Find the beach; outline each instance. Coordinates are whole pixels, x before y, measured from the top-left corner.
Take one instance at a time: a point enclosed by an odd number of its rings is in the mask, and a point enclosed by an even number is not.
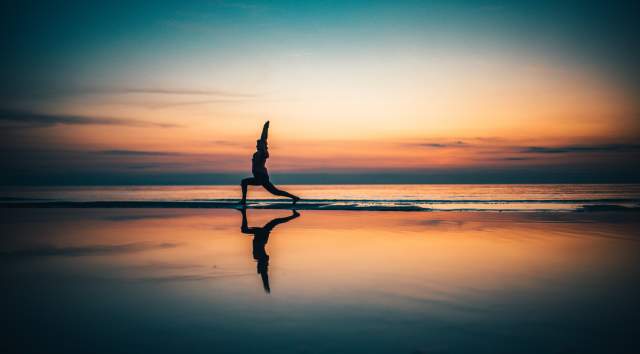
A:
[[[640,242],[638,212],[549,212],[302,210],[296,216],[292,210],[247,209],[245,229],[241,210],[189,208],[6,208],[2,208],[2,235],[0,251],[3,315],[3,345],[9,352],[120,353],[155,352],[230,353],[256,351],[264,353],[546,353],[550,352],[631,353],[637,349],[639,309]]]
[[[3,1],[0,45],[0,354],[469,354],[640,354],[640,77],[639,2],[451,1],[311,1],[211,0],[131,1]]]

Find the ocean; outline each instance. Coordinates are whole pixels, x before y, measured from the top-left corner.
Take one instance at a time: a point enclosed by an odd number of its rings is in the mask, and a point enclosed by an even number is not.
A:
[[[640,204],[640,184],[431,184],[399,185],[284,185],[279,187],[302,197],[297,208],[304,210],[394,210],[417,211],[478,211],[482,210],[503,211],[572,211],[579,210],[637,208]],[[98,202],[95,206],[196,207],[224,208],[232,207],[241,195],[239,186],[92,186],[86,187],[0,187],[0,203],[46,203],[51,206],[61,202],[70,203]],[[259,187],[249,187],[249,207],[262,208],[287,208],[290,204],[287,199],[276,198]],[[123,204],[122,202],[147,202],[142,204]],[[120,202],[119,204],[98,204],[104,202]],[[60,204],[66,206],[83,206],[80,204]]]

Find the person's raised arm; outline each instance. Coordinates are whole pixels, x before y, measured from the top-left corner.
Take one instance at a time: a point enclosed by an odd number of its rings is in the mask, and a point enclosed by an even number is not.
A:
[[[267,121],[264,125],[262,131],[260,140],[261,140],[266,143],[268,136],[269,121]]]

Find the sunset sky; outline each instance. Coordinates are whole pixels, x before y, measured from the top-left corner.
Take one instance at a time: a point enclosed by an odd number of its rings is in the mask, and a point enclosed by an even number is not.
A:
[[[450,1],[444,2],[354,1],[281,1],[259,2],[229,0],[193,2],[179,1],[78,4],[1,4],[0,61],[1,184],[179,184],[236,183],[238,177],[250,174],[251,158],[263,121],[271,120],[269,169],[276,183],[366,183],[603,182],[640,181],[640,95],[638,5],[582,4],[578,7],[547,2]]]

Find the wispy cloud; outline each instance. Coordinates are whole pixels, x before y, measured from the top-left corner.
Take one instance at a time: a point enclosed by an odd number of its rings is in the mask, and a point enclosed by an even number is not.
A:
[[[122,118],[100,117],[81,116],[73,115],[41,113],[26,111],[0,110],[0,123],[4,123],[10,127],[21,128],[33,128],[48,127],[58,125],[110,125],[140,127],[156,127],[167,128],[178,127],[178,125],[152,122]]]
[[[154,104],[148,104],[149,107],[158,109],[163,108],[186,106],[200,105],[215,104],[233,103],[246,102],[250,98],[230,99],[226,99],[223,98],[219,99],[215,99],[195,100],[175,102],[166,102]]]
[[[241,141],[221,140],[213,140],[208,142],[209,144],[219,146],[241,147],[247,146],[249,144],[250,147],[254,147],[250,145],[252,142],[251,140],[248,144],[246,141]]]
[[[450,142],[425,142],[411,143],[407,145],[409,145],[418,147],[431,148],[455,148],[466,147],[470,146],[470,145],[460,140],[456,141]]]
[[[182,154],[177,152],[159,151],[154,151],[132,150],[124,150],[117,149],[113,150],[107,150],[97,151],[94,153],[102,155],[119,156],[175,156]]]
[[[507,161],[526,161],[535,160],[535,158],[531,157],[505,157],[500,159],[500,160]]]
[[[520,152],[524,153],[547,154],[579,153],[606,152],[623,152],[640,151],[640,144],[604,144],[602,145],[572,145],[551,147],[533,146],[520,148]]]
[[[211,96],[229,98],[251,98],[259,96],[259,94],[253,93],[246,93],[227,90],[212,89],[208,90],[192,89],[157,88],[139,87],[113,87],[101,88],[85,88],[80,92],[96,94],[141,94],[164,95],[174,95],[197,96]]]
[[[263,98],[264,94],[260,93],[244,92],[216,89],[186,89],[164,88],[142,87],[95,87],[93,88],[86,88],[77,92],[76,94],[103,95],[114,95],[145,96],[144,106],[157,109],[184,106],[214,104],[229,104],[246,102]],[[153,102],[160,99],[162,99],[158,102]],[[149,102],[150,98],[152,102]]]
[[[125,163],[121,164],[121,168],[129,170],[155,170],[162,169],[166,170],[170,169],[179,170],[188,169],[194,165],[192,164],[186,163],[164,162],[159,163]]]
[[[44,86],[31,88],[27,91],[14,90],[12,98],[31,98],[42,99],[84,95],[132,95],[193,96],[226,99],[254,98],[261,96],[261,93],[243,92],[225,89],[211,88],[197,88],[153,87],[145,86],[141,87],[121,86],[102,86],[84,85],[74,86],[71,85],[63,87],[52,87]]]

